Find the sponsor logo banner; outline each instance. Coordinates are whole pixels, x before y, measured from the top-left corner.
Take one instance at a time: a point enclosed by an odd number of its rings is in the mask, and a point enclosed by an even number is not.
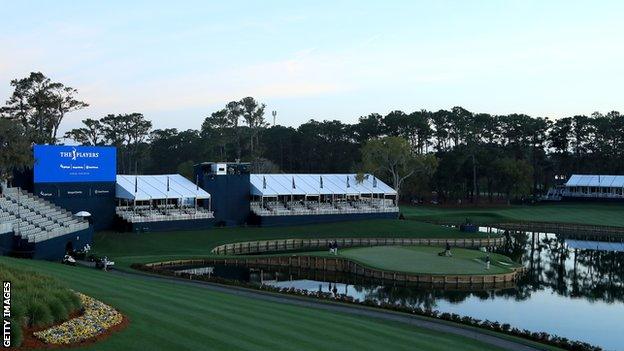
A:
[[[59,182],[114,182],[116,179],[116,149],[112,147],[78,146],[34,145],[34,152],[35,161],[34,172],[34,183]]]

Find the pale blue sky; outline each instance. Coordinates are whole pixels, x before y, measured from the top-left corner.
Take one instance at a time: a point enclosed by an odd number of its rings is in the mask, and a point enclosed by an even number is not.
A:
[[[278,123],[295,126],[310,119],[338,119],[349,123],[370,112],[386,113],[395,109],[411,111],[423,108],[433,110],[460,105],[473,111],[501,114],[514,112],[553,117],[617,109],[624,112],[624,37],[624,1],[255,1],[14,1],[0,0],[0,100],[5,100],[10,92],[9,79],[26,76],[30,71],[40,70],[50,77],[77,88],[91,107],[67,117],[63,130],[77,126],[83,117],[99,117],[108,113],[142,112],[158,127],[199,128],[204,117],[232,100],[252,95],[278,112]]]

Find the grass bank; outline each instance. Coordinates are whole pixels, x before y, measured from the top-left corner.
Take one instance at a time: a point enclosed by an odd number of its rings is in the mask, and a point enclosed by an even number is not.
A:
[[[70,287],[113,306],[129,317],[131,322],[128,328],[101,342],[83,349],[99,350],[197,350],[209,347],[214,350],[293,350],[347,349],[370,350],[388,349],[397,350],[497,350],[491,346],[475,340],[445,333],[431,331],[396,322],[383,321],[371,318],[252,299],[240,296],[210,291],[198,287],[186,286],[134,276],[123,276],[81,267],[70,267],[55,263],[0,257],[0,263],[14,269],[28,269],[61,279]]]
[[[609,226],[624,227],[624,204],[616,203],[608,204],[586,203],[547,203],[534,205],[521,205],[490,208],[444,208],[432,206],[402,206],[401,211],[407,219],[454,223],[463,223],[467,217],[478,224],[490,224],[508,222],[539,222],[562,223]]]
[[[125,233],[105,232],[96,234],[94,244],[94,252],[99,255],[105,255],[115,260],[116,264],[126,267],[133,263],[145,263],[157,261],[212,256],[211,251],[215,246],[232,242],[273,239],[309,238],[370,237],[448,238],[467,238],[484,237],[479,233],[463,233],[455,229],[415,221],[397,220],[370,220],[366,221],[347,222],[301,226],[261,228],[254,227],[218,228],[202,231],[187,231],[137,234],[133,233]]]

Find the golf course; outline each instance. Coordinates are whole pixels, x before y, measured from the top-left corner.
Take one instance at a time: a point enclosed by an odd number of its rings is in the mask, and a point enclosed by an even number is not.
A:
[[[134,263],[146,263],[178,259],[198,258],[212,256],[212,248],[227,243],[256,240],[307,238],[379,237],[430,238],[483,238],[487,236],[482,233],[463,233],[456,229],[416,221],[386,220],[376,220],[284,227],[255,227],[217,228],[207,231],[188,231],[138,234],[134,233],[105,232],[99,233],[95,236],[94,250],[97,255],[106,256],[115,261],[117,266],[122,268],[127,267]]]
[[[401,211],[406,219],[421,221],[430,221],[442,223],[463,223],[467,218],[477,224],[490,224],[510,222],[535,222],[558,223],[604,226],[624,227],[624,205],[620,203],[593,203],[547,203],[534,205],[517,205],[487,208],[474,207],[448,208],[429,206],[402,206]]]
[[[313,308],[247,298],[238,293],[225,294],[197,286],[119,273],[104,272],[82,267],[72,267],[49,262],[0,257],[0,263],[13,268],[30,270],[62,280],[70,288],[93,297],[114,307],[129,318],[130,324],[127,328],[85,349],[94,350],[193,350],[209,348],[215,350],[347,349],[370,350],[386,349],[407,350],[421,349],[434,350],[496,350],[501,348],[470,338],[420,328],[409,324]]]
[[[434,238],[443,239],[484,238],[492,234],[461,232],[457,229],[414,220],[371,220],[365,221],[286,227],[261,228],[253,227],[218,228],[208,231],[194,231],[138,233],[101,232],[95,235],[94,254],[114,260],[117,272],[104,272],[83,267],[72,267],[50,262],[0,257],[0,263],[13,268],[31,270],[57,279],[76,291],[85,294],[113,307],[129,319],[129,327],[85,348],[91,350],[148,349],[152,350],[200,349],[209,344],[212,349],[324,349],[333,348],[369,350],[382,348],[401,349],[453,350],[500,350],[500,345],[474,335],[495,335],[497,340],[506,340],[517,349],[539,345],[531,341],[443,321],[434,321],[455,328],[447,332],[386,316],[360,315],[356,312],[324,307],[329,302],[287,302],[288,296],[266,297],[259,292],[249,293],[226,287],[219,288],[212,284],[178,280],[139,273],[130,267],[134,263],[150,263],[171,260],[217,257],[211,250],[219,245],[243,241],[304,238]],[[379,270],[431,275],[460,274],[505,274],[518,266],[505,256],[490,253],[491,265],[488,271],[485,267],[486,252],[452,247],[452,258],[440,255],[444,248],[424,246],[375,246],[339,248],[338,256]],[[328,251],[306,251],[287,254],[329,256]],[[424,216],[420,208],[408,213],[412,219]],[[425,213],[443,215],[445,210],[429,210]],[[557,349],[541,345],[537,349]],[[475,332],[471,337],[461,334]],[[267,255],[286,255],[278,252]],[[428,317],[408,317],[422,319]]]
[[[216,245],[245,240],[285,238],[388,237],[460,238],[481,237],[480,233],[462,233],[458,230],[414,221],[379,220],[348,223],[326,224],[296,227],[262,228],[223,228],[210,231],[153,233],[140,234],[104,232],[96,235],[94,246],[96,252],[116,261],[118,272],[104,272],[83,267],[73,267],[50,262],[2,257],[0,263],[13,269],[30,270],[59,280],[75,291],[85,294],[112,306],[130,320],[129,326],[104,340],[88,346],[89,350],[126,350],[139,349],[162,350],[202,349],[207,345],[216,350],[249,349],[326,349],[330,348],[370,350],[382,348],[402,349],[452,350],[460,348],[466,350],[494,350],[500,348],[494,344],[455,333],[440,332],[398,321],[359,316],[330,309],[301,306],[245,296],[240,293],[228,293],[160,278],[154,278],[136,273],[129,266],[134,263],[209,256]],[[368,247],[341,250],[339,255],[382,269],[438,273],[463,272],[467,274],[484,271],[483,252],[473,250],[453,249],[453,257],[438,257],[439,247]],[[503,256],[492,255],[491,273],[506,272],[509,259]],[[469,327],[459,327],[449,322],[435,322],[450,325],[459,330],[473,330]],[[503,340],[521,340],[513,337],[495,334]],[[491,335],[491,331],[482,331],[483,335]],[[534,344],[523,339],[524,344]]]

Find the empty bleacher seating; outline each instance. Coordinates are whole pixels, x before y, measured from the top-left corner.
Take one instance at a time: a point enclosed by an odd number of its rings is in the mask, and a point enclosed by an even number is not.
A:
[[[155,208],[148,206],[138,206],[134,207],[130,206],[118,206],[116,209],[116,214],[126,221],[130,223],[156,222],[163,221],[190,220],[199,219],[205,219],[214,218],[213,212],[207,210],[200,207],[196,209],[193,207],[176,207],[170,203],[168,206],[160,205]]]
[[[29,242],[38,242],[75,232],[85,229],[89,227],[89,223],[83,219],[75,216],[71,213],[18,188],[6,188],[0,198],[0,223],[11,226],[13,231],[17,235]]]

